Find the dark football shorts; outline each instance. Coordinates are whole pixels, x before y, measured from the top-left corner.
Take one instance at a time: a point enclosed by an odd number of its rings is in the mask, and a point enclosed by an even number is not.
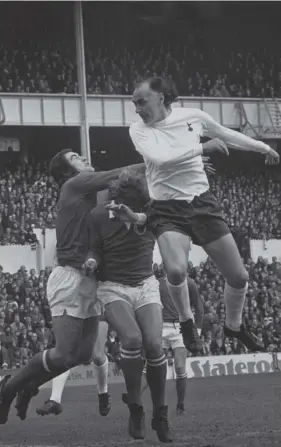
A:
[[[220,208],[216,199],[209,190],[199,196],[195,196],[191,203],[183,200],[151,200],[147,207],[148,226],[151,228],[156,238],[165,232],[172,231],[181,233],[189,236],[195,245],[204,246],[219,239],[223,236],[230,233],[229,227],[222,215]]]

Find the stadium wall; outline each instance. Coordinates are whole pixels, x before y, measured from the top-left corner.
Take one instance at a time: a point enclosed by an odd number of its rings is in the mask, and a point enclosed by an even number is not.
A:
[[[187,358],[186,363],[187,373],[189,379],[197,378],[218,377],[234,375],[257,374],[274,373],[272,372],[281,371],[281,353],[275,354],[264,353],[262,354],[228,355],[222,356],[198,357]],[[94,366],[91,364],[73,368],[67,381],[66,386],[96,386],[96,379]],[[109,363],[108,380],[109,384],[120,383],[124,383],[123,373],[115,363]],[[167,373],[167,380],[175,379],[175,375],[173,366],[169,365]],[[51,381],[42,386],[42,388],[51,388]],[[17,373],[17,370],[12,370],[9,372],[13,375]],[[7,370],[0,375],[7,374]]]
[[[255,263],[256,262],[257,262],[258,257],[263,257],[264,259],[268,259],[269,262],[271,262],[272,258],[275,257],[277,258],[278,262],[281,262],[281,240],[273,239],[269,240],[251,240],[250,243],[250,247],[251,257]]]
[[[44,235],[40,229],[35,229],[38,241],[36,250],[34,250],[28,245],[23,246],[19,245],[14,245],[0,246],[0,262],[5,272],[16,273],[20,267],[20,266],[25,265],[27,269],[35,268],[37,271],[53,265],[53,260],[56,242],[56,238],[55,229],[46,229]],[[281,240],[251,240],[250,243],[251,257],[255,263],[260,255],[261,257],[268,259],[271,263],[272,257],[276,257],[280,263],[281,261]],[[203,249],[191,243],[191,248],[189,258],[195,267],[201,263],[207,261],[207,256]],[[161,263],[161,258],[158,246],[156,244],[154,252],[154,262]]]

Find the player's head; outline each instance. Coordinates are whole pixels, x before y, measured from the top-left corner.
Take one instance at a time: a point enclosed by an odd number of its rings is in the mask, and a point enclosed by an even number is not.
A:
[[[61,184],[78,173],[83,171],[88,170],[94,171],[94,169],[89,163],[85,157],[81,156],[75,152],[70,149],[63,149],[53,157],[50,163],[49,169],[50,173],[54,178],[57,183]]]
[[[145,124],[151,125],[166,118],[170,112],[171,108],[171,104],[177,100],[178,94],[175,85],[171,80],[160,77],[151,77],[139,84],[136,88],[133,94],[133,102],[136,108],[136,112],[141,117]]]
[[[145,206],[149,200],[149,194],[145,178],[143,174],[138,173],[134,170],[129,168],[124,168],[118,179],[110,182],[109,187],[109,192],[108,194],[109,200],[113,200],[117,203],[123,203],[131,208],[135,211],[140,212]]]

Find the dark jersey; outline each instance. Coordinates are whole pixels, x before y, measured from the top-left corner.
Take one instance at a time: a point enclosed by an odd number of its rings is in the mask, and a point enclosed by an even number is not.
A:
[[[67,265],[76,268],[81,268],[86,258],[88,252],[89,244],[87,228],[87,219],[90,211],[97,202],[97,192],[106,188],[110,175],[114,179],[114,171],[96,173],[91,171],[85,171],[81,172],[67,181],[61,188],[60,195],[57,205],[56,234],[57,242],[57,258],[58,264],[63,266]]]
[[[169,292],[166,281],[166,277],[162,277],[158,279],[159,283],[160,296],[163,307],[163,320],[166,322],[179,322],[179,316]],[[191,307],[195,308],[197,314],[200,313],[201,317],[199,315],[199,320],[202,318],[204,313],[203,304],[199,295],[198,289],[194,280],[188,278],[188,285],[190,301]],[[196,315],[196,323],[198,319],[198,315]],[[202,320],[201,322],[200,326],[202,324]]]
[[[98,274],[99,280],[104,281],[110,281],[134,287],[142,283],[144,280],[153,275],[152,269],[153,259],[153,252],[155,241],[152,232],[146,230],[142,235],[144,228],[136,229],[133,225],[128,228],[125,223],[110,217],[110,213],[102,204],[91,211],[89,218],[89,227],[90,247],[100,262]]]

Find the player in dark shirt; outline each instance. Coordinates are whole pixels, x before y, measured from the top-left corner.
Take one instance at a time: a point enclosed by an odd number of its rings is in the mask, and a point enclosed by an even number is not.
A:
[[[29,402],[33,395],[37,393],[40,386],[69,369],[79,364],[86,363],[91,357],[97,332],[100,311],[96,301],[96,280],[95,275],[89,276],[85,275],[82,266],[86,258],[89,244],[86,223],[89,212],[96,203],[97,192],[106,189],[109,181],[119,177],[122,169],[117,169],[106,172],[95,172],[94,168],[90,166],[86,159],[69,149],[65,149],[57,154],[50,163],[50,173],[59,184],[61,189],[57,207],[57,218],[56,222],[58,266],[54,269],[48,280],[47,295],[53,319],[53,329],[56,341],[56,347],[38,354],[12,378],[8,375],[3,378],[0,385],[0,424],[6,423],[11,403],[17,395],[16,407],[20,418],[25,419]],[[144,164],[133,166],[144,171]]]
[[[162,264],[155,270],[155,274],[159,282],[160,295],[163,308],[163,345],[166,350],[171,349],[173,353],[174,363],[176,378],[177,402],[177,414],[180,415],[185,412],[184,402],[186,393],[187,383],[186,360],[187,352],[182,339],[179,322],[179,315],[173,301],[168,289],[166,279],[166,275]],[[201,332],[204,314],[204,303],[200,297],[198,289],[194,280],[188,277],[188,284],[191,308],[194,308],[195,322],[199,332]]]
[[[144,418],[144,412],[141,400],[141,382],[144,363],[141,353],[143,348],[147,363],[147,381],[150,389],[153,405],[153,416],[152,425],[161,442],[171,442],[172,438],[167,417],[167,407],[165,403],[165,395],[167,364],[162,345],[162,309],[159,292],[159,285],[153,274],[152,268],[153,260],[154,238],[152,233],[143,227],[139,228],[133,225],[127,225],[114,217],[105,206],[99,205],[89,214],[89,225],[91,254],[85,265],[89,267],[97,263],[99,282],[97,293],[98,299],[104,304],[105,316],[109,324],[117,333],[122,345],[120,363],[124,376],[128,394],[128,405],[130,413],[129,424],[129,433],[135,439],[144,439],[145,435]],[[142,210],[148,198],[143,189],[143,179],[125,169],[120,178],[111,184],[109,188],[110,199],[127,204],[135,210]]]

